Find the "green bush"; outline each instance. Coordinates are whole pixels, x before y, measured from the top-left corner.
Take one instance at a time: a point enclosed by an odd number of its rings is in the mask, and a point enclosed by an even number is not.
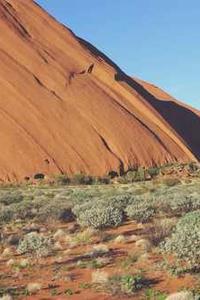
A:
[[[138,170],[136,172],[135,180],[133,180],[137,182],[138,181],[145,181],[147,176],[146,177],[147,173],[146,175],[146,170],[142,168],[138,168]]]
[[[0,223],[7,223],[15,219],[32,219],[36,216],[37,212],[37,207],[38,207],[34,201],[26,200],[27,201],[24,200],[18,203],[14,203],[8,206],[0,206]]]
[[[128,171],[124,176],[124,183],[130,183],[134,182],[145,181],[146,179],[146,173],[145,169],[141,168],[139,168],[136,170]],[[122,176],[122,180],[123,182],[123,178]]]
[[[200,209],[200,197],[198,193],[194,193],[187,195],[185,191],[185,194],[180,191],[175,191],[175,192],[164,195],[163,195],[158,199],[157,204],[159,206],[159,210],[168,213],[178,215],[192,211]]]
[[[66,185],[70,184],[70,178],[66,175],[62,175],[64,174],[56,176],[56,178],[55,179],[57,184],[60,185]]]
[[[110,184],[111,180],[109,176],[105,176],[103,177],[97,177],[96,179],[96,183],[99,184],[107,184],[105,185]]]
[[[12,207],[15,211],[15,217],[21,219],[25,220],[26,219],[33,219],[37,214],[39,209],[43,204],[44,203],[43,199],[37,198],[39,199],[35,199],[32,201],[30,200],[24,201],[20,203],[16,204],[13,206]]]
[[[115,171],[110,171],[108,174],[108,175],[111,179],[115,179],[114,178],[119,176],[117,172]]]
[[[7,192],[7,191],[0,194],[0,203],[1,203],[8,206],[9,205],[13,204],[14,203],[18,203],[22,201],[23,199],[23,194],[21,192],[17,191]]]
[[[89,185],[94,184],[95,180],[92,176],[88,176],[82,173],[78,174],[75,174],[73,178],[71,180],[72,183],[76,185]]]
[[[151,289],[152,288],[150,288],[146,290],[145,294],[146,298],[144,299],[149,300],[166,300],[167,296],[165,293]]]
[[[122,210],[124,210],[126,207],[128,205],[135,201],[137,200],[135,199],[139,199],[134,196],[130,194],[125,194],[121,195],[117,195],[104,200],[101,202],[104,203],[106,205],[108,204],[112,206],[113,207],[118,208]]]
[[[188,213],[179,220],[171,237],[167,238],[165,242],[161,243],[161,249],[166,252],[174,254],[178,259],[186,264],[186,270],[194,270],[199,268],[200,264],[200,210]]]
[[[191,162],[188,166],[190,171],[193,172],[195,172],[199,170],[199,165],[195,162]]]
[[[58,221],[69,222],[74,220],[74,214],[72,213],[72,209],[70,203],[65,200],[54,199],[42,205],[39,210],[37,214],[37,218],[41,221],[49,220],[50,219]]]
[[[162,180],[163,184],[164,184],[169,187],[172,187],[176,185],[181,184],[181,182],[178,178],[168,177],[169,178],[165,178]]]
[[[144,287],[145,285],[145,281],[143,277],[139,275],[131,275],[127,274],[129,275],[115,275],[109,278],[109,280],[107,284],[106,283],[107,289],[108,291],[112,293],[110,294],[118,295],[122,294],[123,295],[131,295],[133,294]]]
[[[10,222],[13,218],[15,211],[10,207],[8,207],[0,206],[0,224],[6,223]]]
[[[160,172],[159,168],[155,167],[152,167],[147,170],[148,174],[152,177],[158,176]]]

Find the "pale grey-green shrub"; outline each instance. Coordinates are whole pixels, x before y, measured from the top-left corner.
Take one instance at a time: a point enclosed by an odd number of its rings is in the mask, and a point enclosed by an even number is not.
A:
[[[58,199],[56,200],[52,200],[48,202],[47,202],[42,206],[40,208],[38,212],[37,217],[40,221],[44,221],[48,219],[67,222],[72,221],[74,218],[74,216],[72,212],[70,202],[65,201],[67,200],[60,199],[62,200]]]
[[[167,238],[165,242],[161,243],[161,249],[166,252],[175,254],[178,259],[186,263],[187,270],[194,270],[199,268],[200,264],[200,210],[188,213],[179,220],[171,237]]]
[[[92,201],[87,201],[85,202],[80,204],[76,204],[72,209],[72,211],[77,218],[79,218],[79,215],[84,212],[84,211],[89,210],[94,206],[94,202],[93,204]]]
[[[9,207],[10,206],[4,206],[0,205],[0,224],[2,223],[6,223],[10,222],[13,218],[14,214],[14,210]]]
[[[146,202],[141,201],[133,204],[128,205],[125,210],[125,212],[129,219],[132,219],[138,222],[145,223],[149,221],[155,214],[155,208],[148,203]]]
[[[39,234],[32,232],[28,234],[21,240],[20,241],[18,246],[17,251],[19,254],[30,254],[36,257],[42,257],[47,256],[51,253],[52,249],[52,244],[50,239],[49,238]]]
[[[1,203],[5,205],[10,205],[14,203],[18,203],[22,201],[23,199],[23,194],[19,191],[5,191],[0,194],[0,203]]]
[[[138,199],[137,197],[130,194],[126,194],[122,195],[117,195],[113,197],[111,197],[103,201],[103,203],[108,204],[114,207],[121,209],[125,209],[127,206],[128,205],[134,202],[139,201],[139,197]]]
[[[119,225],[123,222],[123,211],[118,208],[117,208],[110,206],[94,206],[81,212],[79,214],[77,218],[78,223],[82,226],[91,227],[95,228],[96,229],[101,229],[107,227],[115,227]]]
[[[168,212],[174,214],[181,214],[200,209],[200,196],[199,194],[195,192],[191,194],[187,193],[177,192],[175,189],[174,193],[170,193],[165,195],[163,195],[159,198],[157,202],[157,206],[158,206],[160,211]]]
[[[118,208],[120,210],[124,210],[128,204],[133,202],[134,200],[135,202],[135,197],[129,194],[124,194],[126,195],[121,195],[103,198],[93,197],[95,198],[87,198],[83,201],[75,205],[74,206],[72,210],[76,217],[79,217],[80,213],[81,213],[92,208],[97,208],[97,207],[101,208],[103,207],[110,206],[114,208]]]

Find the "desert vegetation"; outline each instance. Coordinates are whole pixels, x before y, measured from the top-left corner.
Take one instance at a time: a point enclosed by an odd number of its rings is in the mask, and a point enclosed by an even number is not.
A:
[[[0,190],[0,298],[5,299],[28,299],[34,297],[53,299],[105,299],[173,299],[171,293],[179,293],[173,297],[189,297],[179,299],[198,299],[200,292],[200,193],[200,180],[197,169],[189,176],[176,178],[171,175],[159,175],[157,170],[151,169],[152,180],[122,182],[123,177],[110,179],[110,184],[95,181],[80,183],[69,184],[69,180],[62,176],[52,186],[41,179],[34,185],[30,184],[6,186],[2,186]],[[172,166],[166,166],[164,170],[169,170]]]

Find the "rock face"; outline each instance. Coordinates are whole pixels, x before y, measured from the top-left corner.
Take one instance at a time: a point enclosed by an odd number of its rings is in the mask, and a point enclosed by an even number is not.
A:
[[[200,112],[180,103],[159,89],[145,82],[129,77],[108,58],[89,43],[77,37],[72,31],[60,24],[31,0],[0,0],[0,147],[0,181],[19,181],[37,174],[51,174],[66,173],[70,175],[81,172],[93,175],[104,175],[112,171],[123,172],[135,166],[149,166],[178,161],[183,162],[194,161],[200,158]]]

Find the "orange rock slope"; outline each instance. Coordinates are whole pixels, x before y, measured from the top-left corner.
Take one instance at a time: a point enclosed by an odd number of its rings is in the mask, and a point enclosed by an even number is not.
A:
[[[200,112],[180,103],[167,94],[152,85],[128,76],[108,58],[89,43],[79,38],[67,28],[60,24],[31,0],[0,0],[0,148],[0,181],[22,180],[26,176],[32,176],[37,173],[51,174],[66,173],[70,175],[80,172],[95,175],[104,175],[112,170],[123,172],[138,165],[145,166],[159,165],[164,163],[177,161],[184,162],[197,160],[200,156]]]

